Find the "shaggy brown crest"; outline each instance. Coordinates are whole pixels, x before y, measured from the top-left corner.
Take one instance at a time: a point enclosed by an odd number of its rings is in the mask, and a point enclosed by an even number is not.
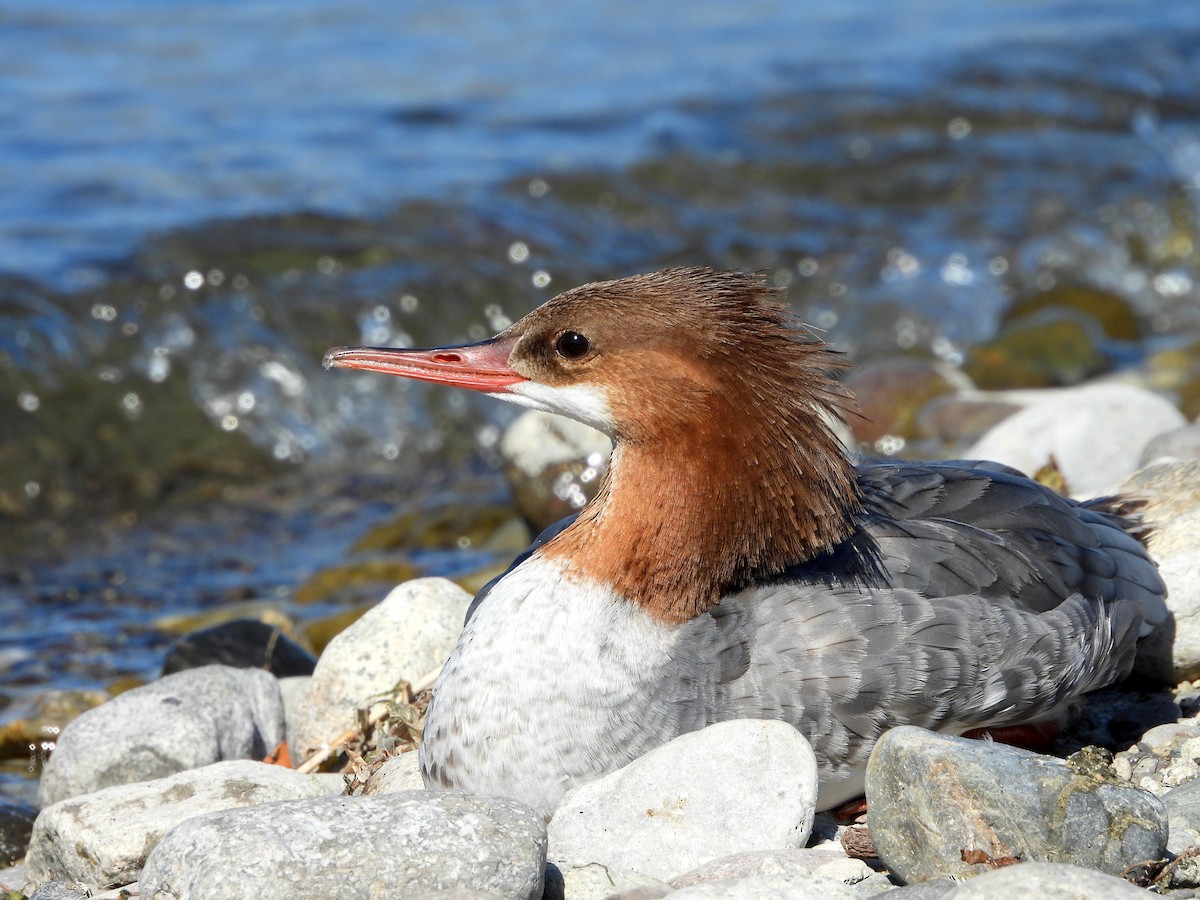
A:
[[[572,289],[546,303],[500,336],[516,340],[509,364],[527,378],[555,386],[585,385],[601,388],[610,408],[615,449],[606,482],[575,523],[541,550],[591,578],[606,582],[665,621],[683,622],[709,609],[727,592],[823,553],[853,534],[860,496],[854,470],[823,416],[841,418],[853,402],[828,373],[843,364],[827,345],[795,327],[786,310],[757,276],[696,268],[680,268]],[[555,351],[560,339],[567,333],[586,337],[587,353],[573,360]]]

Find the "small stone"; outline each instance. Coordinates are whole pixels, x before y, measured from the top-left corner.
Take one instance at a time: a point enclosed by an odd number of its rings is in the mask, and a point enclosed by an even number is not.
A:
[[[762,875],[727,879],[690,886],[676,891],[669,895],[670,900],[777,900],[782,897],[805,898],[819,898],[823,900],[853,900],[860,895],[850,887],[835,881],[801,873]]]
[[[387,761],[369,777],[362,791],[364,796],[425,789],[417,752],[413,751],[401,754]]]
[[[329,797],[223,811],[190,819],[170,831],[151,852],[140,879],[141,897],[147,900],[290,900],[300,893],[307,897],[412,896],[434,891],[487,891],[510,898],[541,898],[543,887],[547,835],[541,815],[512,800],[459,793],[425,791],[369,797]]]
[[[1059,863],[1030,862],[991,871],[960,885],[944,895],[944,900],[1011,900],[1016,897],[1035,897],[1039,900],[1095,900],[1100,897],[1109,900],[1145,900],[1147,892],[1118,877],[1081,866]]]
[[[997,744],[944,736],[906,725],[886,732],[877,744],[867,766],[866,789],[871,834],[880,857],[894,875],[906,883],[945,876],[964,878],[1019,861],[1068,862],[1116,874],[1131,864],[1162,857],[1166,845],[1167,814],[1159,800],[1116,779],[1083,774],[1064,761]]]
[[[752,851],[733,854],[713,860],[671,879],[671,886],[677,889],[693,885],[728,879],[762,875],[813,874],[817,868],[848,859],[843,852],[826,849],[797,848],[793,849]]]
[[[284,633],[278,626],[251,619],[239,619],[219,624],[185,635],[170,648],[163,665],[163,675],[211,664],[222,664],[240,668],[263,668],[279,678],[311,674],[316,664],[316,658]]]
[[[325,796],[330,792],[322,781],[287,769],[249,760],[225,761],[147,782],[118,785],[52,805],[41,812],[35,826],[27,863],[30,878],[38,883],[55,879],[79,882],[93,888],[117,887],[137,880],[146,856],[167,831],[184,820],[212,811],[275,801]]]
[[[603,900],[617,894],[622,894],[636,890],[644,893],[657,892],[655,896],[664,896],[672,891],[665,882],[634,872],[626,872],[596,863],[561,871],[552,865],[548,866],[547,881],[542,900]]]
[[[162,777],[227,759],[261,759],[282,741],[284,733],[283,707],[276,679],[263,670],[208,666],[177,673],[127,692],[79,716],[64,729],[42,775],[37,798],[41,807],[109,786]]]
[[[312,681],[289,726],[289,744],[293,759],[300,762],[355,725],[357,712],[392,696],[401,681],[414,682],[442,664],[453,648],[461,629],[471,596],[450,581],[440,578],[422,578],[400,584],[380,603],[331,641],[319,659]]]
[[[792,726],[777,721],[733,720],[681,736],[604,777],[567,792],[550,822],[550,859],[566,869],[595,862],[665,880],[708,861],[736,852],[803,847],[810,833],[816,799],[817,776],[815,758],[807,741]]]

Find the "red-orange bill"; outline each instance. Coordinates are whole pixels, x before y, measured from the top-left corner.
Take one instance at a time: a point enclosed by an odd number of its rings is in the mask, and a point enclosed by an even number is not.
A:
[[[461,387],[488,393],[504,393],[511,385],[528,380],[509,366],[508,359],[515,341],[511,339],[493,339],[479,343],[454,347],[426,349],[403,349],[360,347],[335,348],[326,354],[323,361],[325,368],[347,368],[379,372],[408,378]]]

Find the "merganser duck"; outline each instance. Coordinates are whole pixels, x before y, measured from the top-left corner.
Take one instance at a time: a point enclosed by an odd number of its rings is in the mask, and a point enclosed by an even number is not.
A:
[[[1167,618],[1164,585],[1120,499],[1075,502],[996,464],[891,462],[854,466],[826,420],[850,413],[854,402],[830,374],[845,365],[827,345],[794,325],[759,277],[700,268],[680,268],[570,289],[483,343],[427,350],[340,348],[327,353],[325,366],[370,370],[472,389],[518,404],[575,418],[610,435],[615,445],[599,495],[576,516],[552,527],[472,604],[464,629],[436,684],[419,757],[426,785],[514,797],[550,816],[564,790],[607,773],[681,734],[733,717],[788,720],[810,739],[820,766],[819,810],[862,795],[867,757],[883,730],[905,723],[949,733],[1046,720],[1085,693],[1125,678],[1133,665],[1137,641]]]

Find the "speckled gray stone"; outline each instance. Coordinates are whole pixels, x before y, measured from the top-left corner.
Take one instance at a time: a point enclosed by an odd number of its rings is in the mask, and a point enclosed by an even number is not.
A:
[[[1168,817],[1170,829],[1170,837],[1168,848],[1173,852],[1178,853],[1200,844],[1200,778],[1179,785],[1168,791],[1162,798]]]
[[[60,802],[43,810],[36,821],[27,860],[28,876],[35,884],[58,878],[74,881],[96,888],[120,886],[137,880],[146,856],[168,830],[184,820],[212,811],[282,800],[327,796],[330,792],[325,779],[302,775],[292,770],[246,759],[218,763],[147,782],[118,785]]]
[[[363,795],[367,796],[425,789],[419,765],[418,753],[414,751],[402,754],[386,762],[369,777],[362,791]]]
[[[716,858],[743,851],[803,847],[811,830],[816,798],[816,766],[812,748],[797,730],[781,721],[733,720],[681,736],[608,775],[567,792],[550,822],[550,859],[568,869],[596,862],[666,880]]]
[[[351,898],[399,897],[441,890],[479,890],[514,898],[540,898],[543,887],[547,833],[541,815],[512,800],[457,793],[424,791],[367,797],[336,797],[278,803],[208,814],[186,821],[168,833],[148,857],[140,882],[142,900],[291,900],[297,896]]]
[[[179,672],[124,693],[76,718],[65,727],[39,782],[38,803],[43,808],[66,799],[114,785],[154,779],[228,759],[260,759],[284,740],[283,705],[276,679],[266,671],[215,665]]]
[[[990,871],[956,887],[944,895],[944,900],[1012,900],[1024,897],[1046,900],[1143,900],[1152,895],[1120,878],[1091,869],[1068,864],[1026,863]]]
[[[1116,874],[1130,864],[1163,856],[1167,834],[1167,814],[1157,797],[1104,774],[1080,773],[1061,760],[989,742],[950,737],[907,726],[886,731],[874,749],[867,768],[866,789],[871,835],[881,859],[895,876],[908,883],[942,876],[969,877],[992,869],[987,859],[1015,858],[1026,861],[1067,862]]]

